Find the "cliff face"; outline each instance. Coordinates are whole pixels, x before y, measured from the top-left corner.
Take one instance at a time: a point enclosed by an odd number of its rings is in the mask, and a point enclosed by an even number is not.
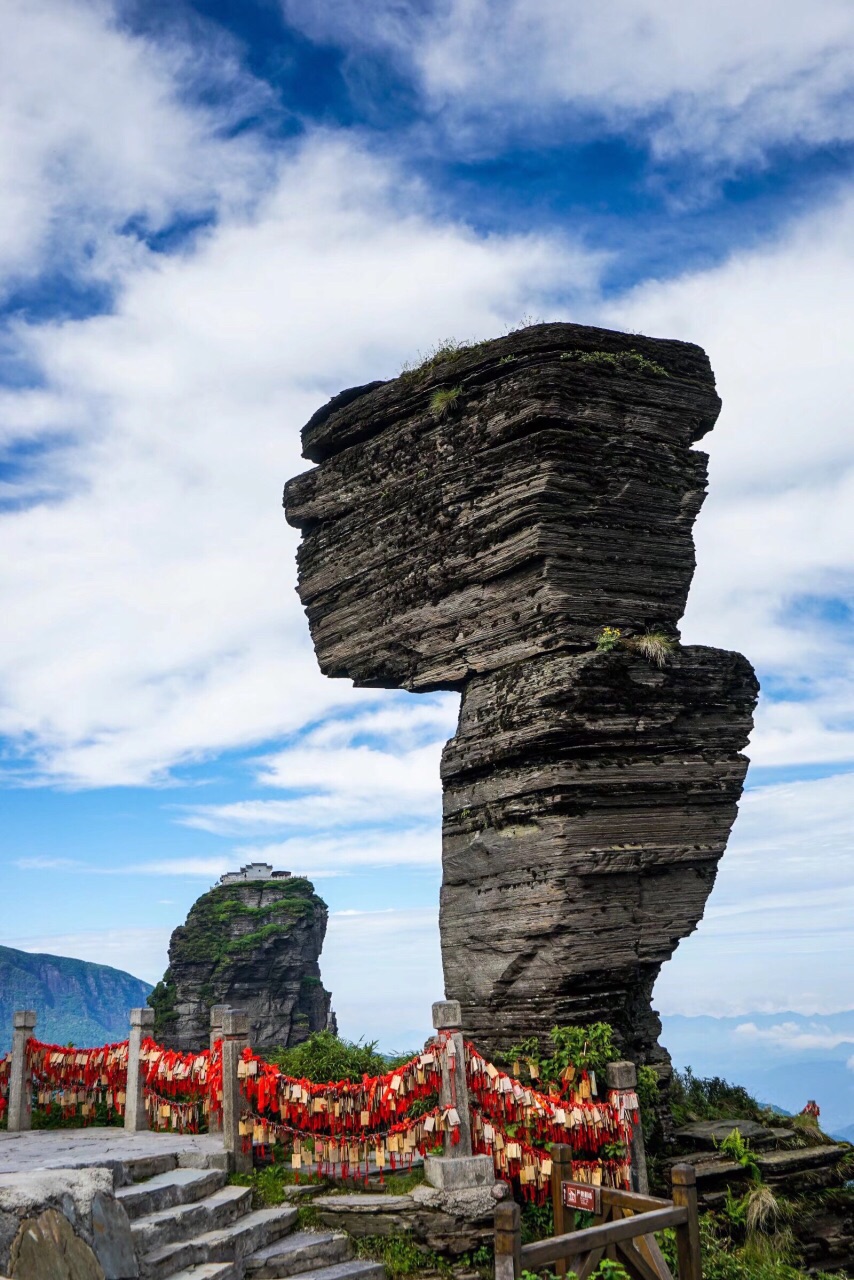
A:
[[[169,949],[169,967],[148,1001],[155,1010],[155,1037],[169,1047],[188,1051],[207,1046],[210,1032],[210,1008],[217,1003],[244,1010],[249,1016],[251,1044],[257,1049],[297,1044],[335,1021],[330,1009],[331,996],[322,985],[318,961],[326,930],[328,910],[307,879],[292,878],[217,886],[194,902],[185,923],[173,932]]]
[[[0,946],[0,1055],[10,1049],[13,1012],[20,1009],[37,1010],[36,1037],[44,1042],[90,1047],[123,1040],[128,1037],[130,1008],[143,1007],[152,988],[150,984],[117,969],[72,958],[24,952]]]
[[[660,1028],[648,999],[661,964],[700,920],[735,814],[747,763],[743,755],[758,689],[751,668],[738,654],[678,646],[661,670],[624,647],[597,653],[596,638],[603,625],[621,629],[623,640],[654,630],[676,640],[695,564],[692,531],[706,488],[706,456],[690,447],[712,428],[720,407],[707,357],[695,346],[570,325],[541,325],[439,360],[397,380],[344,393],[314,415],[303,432],[304,455],[320,466],[287,484],[286,517],[304,532],[299,554],[299,588],[322,670],[366,685],[463,691],[459,728],[444,753],[443,880],[440,923],[447,996],[461,1000],[467,1029],[487,1051],[564,1022],[605,1018],[615,1025],[628,1053],[650,1060]]]

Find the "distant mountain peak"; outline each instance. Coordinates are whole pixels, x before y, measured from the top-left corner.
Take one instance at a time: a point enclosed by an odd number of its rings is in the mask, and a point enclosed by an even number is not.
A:
[[[46,1043],[73,1044],[88,1047],[127,1039],[129,1009],[144,1006],[152,988],[151,984],[110,966],[69,957],[27,952],[0,945],[0,1052],[6,1052],[10,1046],[13,1012],[18,1009],[35,1009],[37,1014],[36,1037]]]

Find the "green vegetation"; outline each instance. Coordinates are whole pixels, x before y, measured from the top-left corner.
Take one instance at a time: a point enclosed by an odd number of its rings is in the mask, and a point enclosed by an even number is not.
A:
[[[416,365],[404,364],[399,377],[405,383],[416,384],[422,382],[439,366],[457,362],[464,356],[477,352],[486,346],[486,342],[460,341],[452,337],[438,344],[428,352],[426,356],[420,356]]]
[[[386,1171],[385,1178],[385,1189],[392,1194],[397,1195],[409,1194],[417,1187],[425,1184],[425,1175],[423,1165],[406,1172],[394,1172]]]
[[[523,1245],[549,1237],[554,1234],[554,1219],[552,1202],[549,1197],[542,1204],[526,1201],[521,1206],[521,1238]]]
[[[430,401],[430,410],[436,418],[445,418],[456,408],[462,395],[462,386],[437,389],[432,395]]]
[[[647,632],[626,642],[629,647],[653,664],[659,667],[663,667],[675,648],[675,642],[663,632]]]
[[[287,1075],[320,1083],[335,1080],[360,1081],[364,1075],[379,1075],[408,1060],[411,1054],[385,1055],[377,1051],[377,1042],[353,1042],[336,1036],[327,1029],[312,1034],[300,1044],[287,1048],[279,1048],[270,1054],[270,1059]]]
[[[596,642],[596,652],[607,653],[613,652],[622,642],[622,634],[621,629],[608,626],[604,626],[597,635]]]
[[[178,1018],[176,1005],[177,999],[177,993],[171,969],[167,968],[163,978],[155,987],[147,1000],[148,1005],[154,1010],[154,1037],[159,1040],[170,1033]]]
[[[650,630],[638,636],[624,636],[620,628],[605,626],[598,633],[596,639],[596,651],[602,653],[611,653],[619,647],[637,653],[656,666],[663,667],[667,659],[676,648],[676,642],[664,632],[660,630]]]
[[[432,1277],[438,1276],[450,1280],[454,1270],[460,1267],[477,1271],[486,1280],[490,1280],[494,1273],[494,1259],[491,1244],[484,1244],[455,1258],[453,1263],[445,1256],[441,1255],[418,1243],[410,1236],[402,1234],[393,1234],[385,1236],[368,1236],[354,1239],[356,1257],[375,1260],[383,1263],[389,1280],[394,1280],[427,1272]]]
[[[295,1172],[287,1165],[281,1162],[283,1153],[279,1152],[279,1159],[272,1165],[256,1168],[246,1173],[232,1173],[229,1178],[229,1184],[252,1188],[252,1205],[253,1209],[279,1205],[287,1198],[286,1189],[296,1184]]]
[[[684,1072],[674,1071],[670,1089],[670,1107],[676,1127],[700,1120],[731,1119],[746,1119],[761,1120],[766,1116],[759,1104],[743,1087],[730,1084],[720,1077],[698,1078],[688,1066]]]
[[[658,1073],[651,1067],[645,1065],[638,1067],[637,1076],[637,1091],[640,1107],[642,1126],[645,1140],[649,1142],[654,1131],[659,1100],[660,1083]]]
[[[590,1273],[589,1280],[630,1280],[629,1274],[621,1263],[608,1259],[603,1259],[594,1271]],[[555,1274],[550,1271],[536,1273],[523,1269],[519,1280],[555,1280]],[[577,1273],[568,1269],[566,1273],[567,1280],[577,1280]]]
[[[356,1257],[372,1259],[383,1263],[389,1280],[397,1280],[401,1277],[411,1276],[423,1271],[437,1272],[443,1276],[451,1277],[451,1265],[448,1259],[416,1243],[410,1236],[399,1234],[367,1236],[353,1239]]]
[[[549,1034],[554,1049],[550,1056],[543,1055],[537,1037],[531,1037],[512,1047],[506,1057],[511,1061],[514,1076],[519,1074],[517,1069],[524,1061],[533,1079],[545,1084],[561,1086],[567,1069],[585,1070],[603,1074],[608,1063],[617,1060],[620,1055],[613,1042],[613,1032],[609,1024],[598,1022],[587,1026],[553,1027]]]
[[[768,1235],[756,1231],[752,1240],[734,1238],[725,1214],[705,1213],[700,1218],[702,1269],[704,1280],[806,1280],[806,1272],[798,1266],[791,1234],[788,1230],[773,1229]],[[675,1232],[667,1230],[658,1237],[665,1258],[675,1274],[676,1260]]]
[[[295,921],[311,917],[322,905],[310,882],[302,877],[247,885],[240,884],[217,886],[199,898],[192,907],[185,925],[176,930],[176,940],[182,961],[222,964],[231,956],[251,949],[260,941],[276,932],[287,933]],[[247,905],[243,899],[247,886],[254,891],[261,889],[276,889],[282,894],[258,907]],[[241,937],[233,937],[231,926],[238,918],[257,926]]]
[[[586,351],[576,349],[561,353],[561,360],[573,362],[611,372],[627,372],[641,374],[647,376],[670,377],[663,366],[645,357],[639,352],[633,350],[626,352]]]

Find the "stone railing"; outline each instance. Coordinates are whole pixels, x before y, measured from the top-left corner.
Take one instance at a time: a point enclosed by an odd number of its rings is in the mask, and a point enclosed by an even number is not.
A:
[[[446,1000],[432,1005],[433,1023],[442,1046],[439,1109],[456,1113],[451,1127],[444,1132],[444,1155],[425,1155],[426,1180],[436,1188],[447,1191],[493,1185],[495,1174],[492,1155],[473,1153],[470,1097],[460,1003]],[[210,1054],[214,1062],[216,1043],[221,1044],[222,1094],[208,1108],[208,1133],[220,1134],[234,1171],[249,1171],[253,1162],[252,1142],[244,1132],[246,1101],[238,1067],[250,1043],[247,1013],[222,1005],[214,1005],[210,1013]],[[36,1011],[24,1010],[14,1013],[13,1040],[8,1065],[8,1129],[13,1132],[31,1129],[33,1084],[27,1046],[35,1034]],[[154,1012],[149,1007],[130,1010],[123,1128],[130,1132],[142,1132],[150,1127],[150,1112],[146,1104],[146,1075],[142,1044],[151,1038],[154,1028]],[[606,1068],[609,1099],[619,1112],[636,1110],[636,1071],[633,1062],[616,1062]],[[641,1124],[631,1125],[630,1161],[631,1189],[641,1195],[649,1192]]]

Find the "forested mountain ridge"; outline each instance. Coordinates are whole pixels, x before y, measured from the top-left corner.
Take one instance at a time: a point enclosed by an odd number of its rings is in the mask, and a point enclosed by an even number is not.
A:
[[[44,1042],[85,1046],[98,1045],[128,1038],[128,1012],[132,1007],[144,1007],[152,985],[125,972],[103,965],[66,957],[24,952],[0,945],[0,1054],[8,1051],[11,1041],[13,1012],[18,1009],[35,1009],[38,1019],[35,1036]]]

